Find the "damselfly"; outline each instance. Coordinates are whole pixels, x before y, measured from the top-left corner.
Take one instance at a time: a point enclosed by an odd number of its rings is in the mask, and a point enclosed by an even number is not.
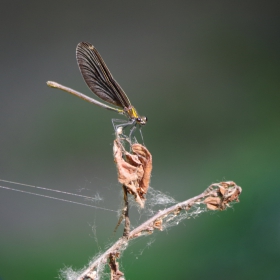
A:
[[[81,73],[86,83],[92,92],[106,102],[119,107],[119,108],[109,106],[72,89],[51,81],[47,82],[48,86],[60,89],[79,97],[89,102],[109,110],[111,110],[126,116],[130,121],[115,125],[114,121],[120,121],[118,120],[113,120],[113,124],[115,128],[124,127],[131,125],[130,136],[137,125],[142,126],[146,124],[147,120],[146,116],[139,116],[136,110],[132,105],[124,91],[113,77],[101,56],[95,47],[89,43],[85,42],[82,42],[77,45],[76,52],[76,58]]]

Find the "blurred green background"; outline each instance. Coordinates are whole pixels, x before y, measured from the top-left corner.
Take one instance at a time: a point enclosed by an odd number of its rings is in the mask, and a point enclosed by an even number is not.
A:
[[[146,115],[149,121],[143,132],[146,145],[153,155],[154,168],[151,186],[172,196],[179,202],[200,193],[213,182],[232,180],[242,187],[241,202],[225,212],[206,213],[198,218],[185,221],[167,231],[151,236],[156,241],[149,247],[150,238],[141,238],[128,248],[120,262],[127,279],[279,279],[280,267],[280,214],[278,205],[280,154],[280,94],[280,3],[275,1],[51,1],[2,1],[1,9],[0,84],[0,179],[8,180],[92,196],[98,193],[104,199],[97,206],[118,210],[121,205],[121,193],[112,156],[113,131],[111,121],[116,115],[63,92],[48,88],[45,81],[53,80],[93,97],[80,75],[75,58],[76,43],[87,41],[96,46],[114,76],[126,92],[140,114]],[[121,234],[113,237],[113,230],[117,222],[117,212],[104,211],[16,192],[0,189],[0,280],[29,279],[57,279],[60,269],[70,265],[76,269],[82,268],[92,256],[101,251]],[[140,220],[136,210],[132,218],[132,225],[136,227]],[[1,181],[0,186],[15,187]],[[33,191],[19,186],[22,190]]]

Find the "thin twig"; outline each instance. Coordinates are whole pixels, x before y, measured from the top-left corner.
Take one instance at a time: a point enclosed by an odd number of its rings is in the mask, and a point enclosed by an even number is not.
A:
[[[239,202],[238,198],[242,190],[241,187],[237,186],[234,182],[230,181],[210,185],[204,192],[197,196],[160,211],[155,215],[130,232],[128,236],[123,236],[112,246],[90,265],[76,280],[84,280],[89,279],[93,280],[98,278],[96,271],[96,269],[100,263],[105,264],[109,258],[109,263],[112,263],[112,255],[115,263],[115,258],[120,256],[122,252],[126,249],[129,242],[131,240],[146,234],[153,234],[154,229],[163,230],[169,221],[179,215],[183,211],[190,211],[195,206],[206,205],[209,210],[224,210],[229,207],[235,202]],[[118,266],[115,271],[119,271]]]
[[[124,217],[125,223],[123,235],[124,237],[128,237],[130,232],[130,226],[129,211],[129,207],[128,194],[126,186],[123,185],[124,199],[125,206],[124,207]]]

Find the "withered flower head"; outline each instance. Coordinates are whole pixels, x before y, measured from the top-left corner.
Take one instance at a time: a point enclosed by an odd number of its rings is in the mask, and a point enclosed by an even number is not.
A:
[[[140,144],[135,144],[131,145],[131,153],[125,151],[123,146],[117,138],[114,142],[114,159],[117,166],[118,174],[118,181],[126,187],[127,191],[135,197],[135,200],[143,209],[145,200],[145,194],[147,193],[149,186],[152,168],[152,157],[150,153],[147,148]]]

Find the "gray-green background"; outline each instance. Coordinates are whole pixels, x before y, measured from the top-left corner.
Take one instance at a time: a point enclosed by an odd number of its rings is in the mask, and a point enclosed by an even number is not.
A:
[[[112,156],[113,131],[111,121],[116,115],[64,93],[47,87],[46,80],[53,80],[92,96],[80,75],[75,58],[75,47],[81,41],[88,41],[96,46],[114,75],[140,113],[146,115],[150,121],[143,130],[146,145],[153,155],[154,168],[151,184],[153,188],[167,192],[180,202],[200,193],[213,182],[232,180],[243,188],[240,202],[231,210],[204,215],[194,220],[188,220],[164,232],[154,235],[155,241],[152,246],[147,246],[148,238],[140,239],[129,247],[120,261],[128,279],[279,279],[280,267],[279,163],[280,111],[279,93],[280,83],[280,4],[274,1],[12,1],[1,1],[0,18],[0,87],[0,179],[8,180],[89,195],[100,194],[104,199],[99,206],[116,210],[121,206],[120,189]],[[81,268],[97,253],[118,237],[112,234],[118,218],[115,213],[0,189],[0,280],[29,279],[56,279],[59,270],[66,265]],[[132,225],[138,225],[137,213],[133,214]],[[98,242],[94,239],[93,228],[96,229]],[[1,186],[12,186],[2,182]]]

